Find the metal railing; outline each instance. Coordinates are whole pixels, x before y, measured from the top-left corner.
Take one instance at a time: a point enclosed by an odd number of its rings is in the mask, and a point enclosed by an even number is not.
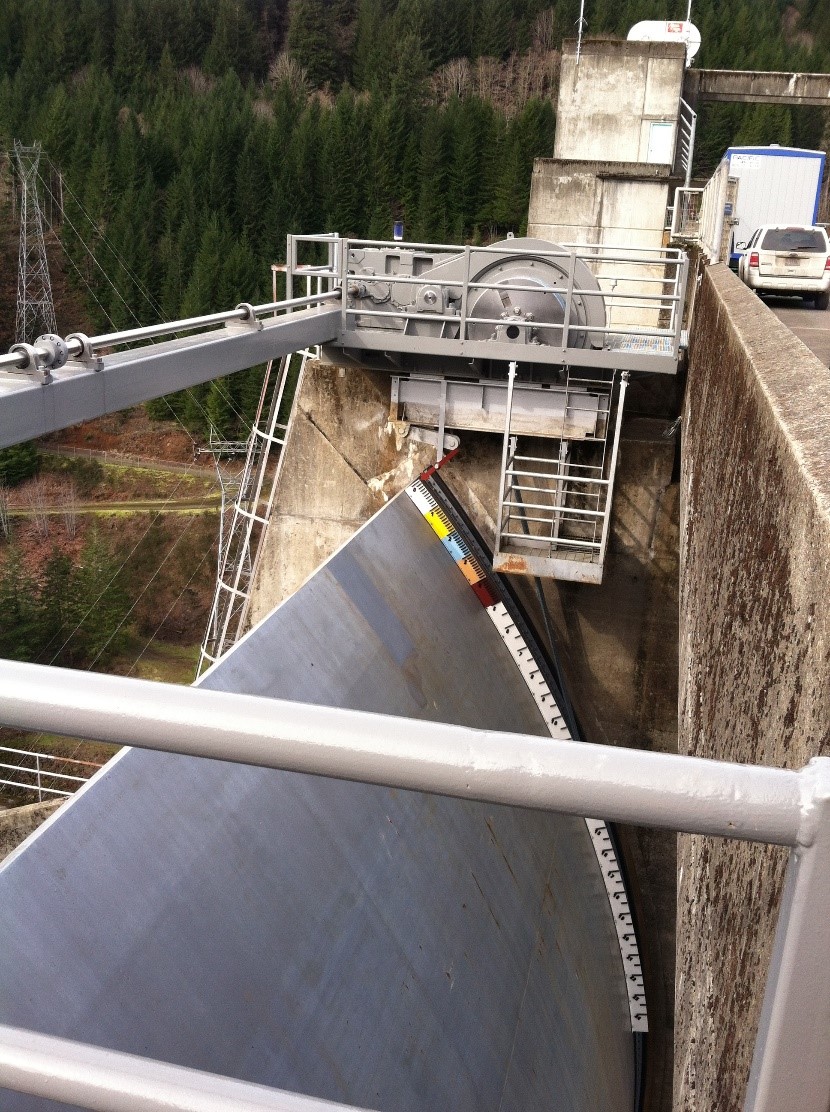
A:
[[[42,802],[44,797],[69,797],[99,769],[103,766],[99,763],[32,751],[0,746],[0,785],[37,794],[38,801]],[[55,770],[70,765],[79,775]]]
[[[671,238],[675,241],[698,244],[710,264],[728,259],[731,230],[736,218],[739,186],[739,180],[729,176],[727,160],[722,160],[716,171],[702,189],[678,188],[675,194],[671,226]]]
[[[293,356],[284,356],[275,374],[273,364],[269,363],[252,429],[243,473],[233,506],[231,523],[224,541],[220,540],[217,580],[212,607],[201,649],[197,673],[198,677],[231,647],[245,630],[256,571],[263,548],[281,476],[284,459],[282,452],[289,425],[278,421]],[[300,361],[299,382],[307,361],[314,354],[307,349],[295,354]],[[276,466],[268,473],[273,452],[278,456]]]
[[[697,114],[684,99],[680,98],[679,103],[677,133],[674,168],[676,172],[684,176],[684,185],[688,188],[691,178],[697,123]]]
[[[540,280],[510,281],[509,295],[553,293],[561,307],[558,321],[515,320],[519,332],[504,338],[531,344],[526,359],[544,359],[546,348],[577,356],[576,362],[605,364],[601,352],[642,353],[676,360],[680,347],[687,264],[686,252],[674,247],[631,247],[596,244],[567,244],[525,250],[520,241],[489,247],[336,238],[332,235],[288,236],[287,259],[287,297],[292,298],[295,281],[313,275],[327,291],[346,290],[341,303],[341,344],[372,347],[371,332],[385,332],[374,346],[390,345],[389,333],[398,332],[394,350],[444,350],[498,339],[498,330],[508,330],[504,316],[495,316],[479,307],[488,291],[506,291],[494,268],[525,253],[539,269]],[[360,258],[379,251],[385,253],[390,264],[403,259],[400,268],[378,273],[361,271]],[[562,280],[554,288],[541,279],[545,266],[558,270]],[[456,264],[445,277],[434,267]],[[368,289],[364,296],[357,296],[361,287]],[[325,252],[325,262],[314,261]]]
[[[628,374],[622,376],[616,395],[616,419],[612,428],[612,402],[615,390],[614,381],[594,380],[569,369],[564,386],[564,405],[557,456],[544,456],[520,449],[521,439],[510,432],[510,420],[515,373],[511,365],[508,381],[507,419],[503,446],[498,529],[494,561],[495,569],[518,571],[530,558],[537,573],[545,566],[537,561],[551,561],[550,574],[558,578],[591,578],[595,573],[587,568],[567,568],[561,561],[595,565],[599,582],[607,548],[618,446]],[[568,429],[581,423],[594,425],[591,438],[572,443]]]
[[[324,291],[308,296],[270,302],[255,306],[243,303],[231,310],[90,337],[80,333],[69,334],[64,340],[58,337],[40,338],[34,345],[14,344],[7,355],[0,355],[0,371],[21,371],[62,366],[67,358],[90,361],[103,351],[156,339],[177,337],[187,333],[198,332],[238,323],[261,327],[260,318],[312,307],[339,299],[338,291]]]
[[[700,834],[788,846],[791,852],[744,1109],[748,1112],[776,1112],[793,1107],[793,1078],[798,1080],[798,1112],[826,1112],[830,1095],[830,1025],[827,1021],[830,977],[826,928],[830,913],[830,758],[816,758],[800,771],[742,765],[699,758],[492,731],[370,713],[4,661],[0,669],[0,723],[26,729],[41,729],[164,751],[578,815],[601,815],[611,820]],[[107,1107],[93,1081],[106,1050],[70,1044],[76,1063],[69,1071],[59,1047],[35,1033],[0,1027],[0,1086],[41,1094],[90,1108]],[[121,1109],[201,1108],[187,1082],[200,1076],[144,1059],[139,1087],[120,1056],[113,1055],[106,1085],[111,1107]],[[304,1097],[260,1089],[248,1090],[252,1108],[288,1109],[310,1107]],[[248,1108],[239,1089],[235,1105],[222,1089],[231,1079],[209,1079],[197,1095],[204,1100],[217,1088],[213,1109]],[[167,1084],[165,1103],[144,1099],[148,1089]]]
[[[675,193],[670,230],[671,239],[675,241],[698,242],[700,238],[703,197],[703,189],[678,188]]]

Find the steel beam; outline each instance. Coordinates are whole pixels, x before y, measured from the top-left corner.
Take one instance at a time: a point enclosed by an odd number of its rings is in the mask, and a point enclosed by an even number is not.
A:
[[[808,844],[813,835],[813,813],[804,803],[810,799],[814,773],[746,766],[689,757],[491,731],[355,711],[7,661],[0,668],[0,724],[164,751],[455,796],[698,833],[789,845]]]
[[[340,332],[333,350],[329,350],[328,357],[337,363],[341,351],[352,360],[360,364],[362,352],[440,356],[445,359],[518,361],[559,366],[565,365],[616,370],[642,371],[676,375],[680,336],[664,336],[644,337],[643,351],[612,349],[564,347],[514,343],[507,341],[456,339],[426,336],[409,336],[390,330],[362,328],[350,328]],[[648,350],[648,340],[655,340],[655,350]],[[621,327],[618,335],[626,337],[626,330]],[[396,367],[391,362],[389,369],[394,373]]]
[[[8,1026],[0,1025],[0,1087],[70,1104],[97,1112],[339,1112],[362,1112],[353,1107],[111,1050]]]
[[[694,103],[707,102],[750,103],[795,105],[812,105],[826,107],[830,104],[830,75],[823,73],[805,73],[773,71],[769,72],[726,70],[690,69],[685,72],[684,95]]]
[[[74,424],[126,408],[157,397],[232,373],[334,338],[339,327],[340,305],[302,311],[250,324],[236,322],[214,331],[107,355],[97,364],[70,363],[51,371],[51,381],[21,372],[0,372],[0,448],[40,436]]]
[[[410,377],[394,378],[398,385],[398,403],[404,407],[405,419],[412,424],[439,426],[442,392],[446,390],[446,426],[453,429],[465,429],[504,434],[507,388],[506,382],[487,380],[471,381],[413,373]],[[577,401],[567,408],[568,391],[562,386],[544,387],[536,383],[515,382],[513,390],[510,427],[513,434],[553,438],[596,439],[598,435],[598,384],[588,383],[572,391]],[[612,388],[609,380],[605,389]]]

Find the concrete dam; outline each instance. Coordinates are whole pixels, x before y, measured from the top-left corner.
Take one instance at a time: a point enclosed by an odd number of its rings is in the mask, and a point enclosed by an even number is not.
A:
[[[656,1108],[671,1089],[671,1029],[675,1021],[675,1101],[705,1086],[704,1107],[738,1107],[746,1081],[780,891],[783,853],[688,835],[678,839],[678,1004],[673,1014],[674,842],[673,834],[617,826],[612,844],[629,873],[650,1032],[643,1062],[621,940],[602,857],[584,820],[133,749],[124,752],[2,865],[0,885],[5,954],[0,1013],[3,1022],[242,1078],[377,1108],[480,1107],[634,1108],[638,1090]],[[703,273],[690,347],[681,473],[658,411],[676,406],[672,385],[661,396],[644,382],[624,425],[610,558],[602,586],[545,583],[548,629],[529,580],[494,577],[481,542],[494,522],[487,500],[487,437],[467,436],[467,450],[425,483],[415,478],[435,451],[377,434],[386,403],[379,374],[310,364],[298,391],[286,455],[296,463],[281,486],[260,574],[283,599],[200,682],[203,686],[544,735],[567,736],[569,700],[587,738],[671,750],[676,676],[678,559],[680,555],[681,749],[756,761],[774,743],[776,761],[795,767],[826,746],[827,692],[816,682],[828,650],[827,620],[816,606],[828,565],[826,446],[814,413],[827,371],[723,266]],[[297,590],[287,579],[292,533],[321,565]],[[314,515],[297,513],[300,489],[310,496],[309,466],[319,458]],[[350,424],[334,422],[348,392],[363,436],[357,448]],[[45,1108],[54,1104],[5,1092],[4,1108]],[[479,595],[458,560],[471,559],[486,593]],[[547,663],[547,633],[560,645],[558,674]],[[750,667],[751,681],[736,687],[729,677]],[[751,903],[737,876],[752,876]],[[718,1067],[728,1045],[733,1069]],[[329,447],[307,453],[315,436]],[[731,753],[712,747],[728,735]]]
[[[177,383],[201,381],[210,360],[236,368],[320,341],[325,358],[303,362],[263,546],[251,571],[248,629],[197,681],[197,690],[381,714],[386,751],[409,755],[411,721],[475,729],[479,774],[505,734],[586,751],[600,780],[617,751],[680,764],[688,798],[622,815],[610,791],[607,812],[493,801],[470,787],[431,791],[385,784],[363,756],[342,779],[315,768],[185,755],[179,722],[146,747],[126,725],[127,748],[0,866],[0,1024],[270,1088],[238,1092],[241,1108],[459,1109],[773,1111],[786,1105],[767,1077],[755,1043],[800,1064],[806,1110],[823,1108],[824,946],[820,929],[798,953],[816,994],[781,1023],[764,985],[784,982],[778,909],[792,910],[792,875],[819,838],[806,824],[790,835],[748,833],[739,765],[797,769],[830,751],[830,627],[823,602],[830,565],[829,372],[724,265],[696,263],[687,287],[681,254],[660,248],[670,167],[642,166],[662,94],[676,106],[685,55],[671,43],[628,46],[650,97],[634,123],[630,161],[612,168],[578,158],[579,126],[561,126],[555,158],[536,164],[530,234],[594,244],[581,260],[531,239],[495,245],[496,261],[467,247],[463,266],[415,244],[409,271],[389,244],[386,264],[341,272],[341,295],[279,318],[273,305],[217,314],[218,331],[113,354],[77,335],[25,353],[41,379],[9,372],[0,409],[0,435],[56,426],[60,397],[69,411],[134,403],[173,373]],[[617,287],[637,260],[622,219],[633,195],[641,243],[639,281],[670,287],[664,302],[624,316]],[[697,758],[734,763],[719,823],[695,797]],[[2,1108],[31,1112],[57,1107],[41,1082],[2,1091]],[[586,44],[581,74],[565,66],[562,88],[577,106],[576,86],[621,45]],[[505,529],[505,491],[515,477],[526,530]],[[556,577],[499,572],[516,561],[556,563]],[[463,345],[464,371],[437,373],[446,344]],[[823,807],[821,789],[792,793],[801,817]],[[537,508],[558,541],[544,552],[531,520]],[[544,432],[552,413],[565,429],[551,452]],[[516,351],[533,369],[515,377]],[[118,726],[118,699],[101,712]],[[515,767],[541,783],[546,770]]]

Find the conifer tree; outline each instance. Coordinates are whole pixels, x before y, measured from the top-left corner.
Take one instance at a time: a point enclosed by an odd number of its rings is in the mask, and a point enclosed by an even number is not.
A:
[[[0,567],[0,612],[4,616],[0,626],[0,657],[13,660],[30,661],[34,660],[40,644],[37,609],[37,587],[16,546],[12,545]]]
[[[337,48],[336,23],[332,6],[323,0],[291,0],[289,12],[288,46],[291,53],[305,69],[313,85],[336,84],[340,76],[341,68]]]

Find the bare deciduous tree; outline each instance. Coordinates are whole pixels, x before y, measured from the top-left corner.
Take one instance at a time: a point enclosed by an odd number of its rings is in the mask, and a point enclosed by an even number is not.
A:
[[[433,91],[440,103],[445,103],[454,97],[462,98],[469,94],[471,85],[471,70],[469,60],[463,57],[452,59],[435,72],[432,79]]]
[[[44,490],[40,480],[34,480],[29,486],[26,497],[33,523],[38,533],[43,537],[48,536],[50,531],[49,517],[46,511],[46,503]]]
[[[500,65],[497,58],[481,56],[476,60],[475,81],[476,92],[480,99],[496,103],[500,74]]]
[[[64,484],[61,490],[61,499],[63,503],[63,510],[64,520],[67,536],[71,538],[75,538],[77,531],[77,524],[78,504],[77,489],[74,482],[71,480]]]
[[[11,535],[11,524],[9,512],[9,493],[8,488],[5,483],[0,483],[0,532],[6,540],[9,540]]]
[[[302,96],[308,93],[309,87],[306,69],[294,58],[289,53],[280,53],[274,60],[269,69],[269,80],[275,88],[283,84],[287,85],[291,93],[296,96]]]
[[[557,37],[557,23],[555,9],[551,7],[541,12],[538,16],[534,24],[532,41],[535,51],[542,53],[553,51]]]

